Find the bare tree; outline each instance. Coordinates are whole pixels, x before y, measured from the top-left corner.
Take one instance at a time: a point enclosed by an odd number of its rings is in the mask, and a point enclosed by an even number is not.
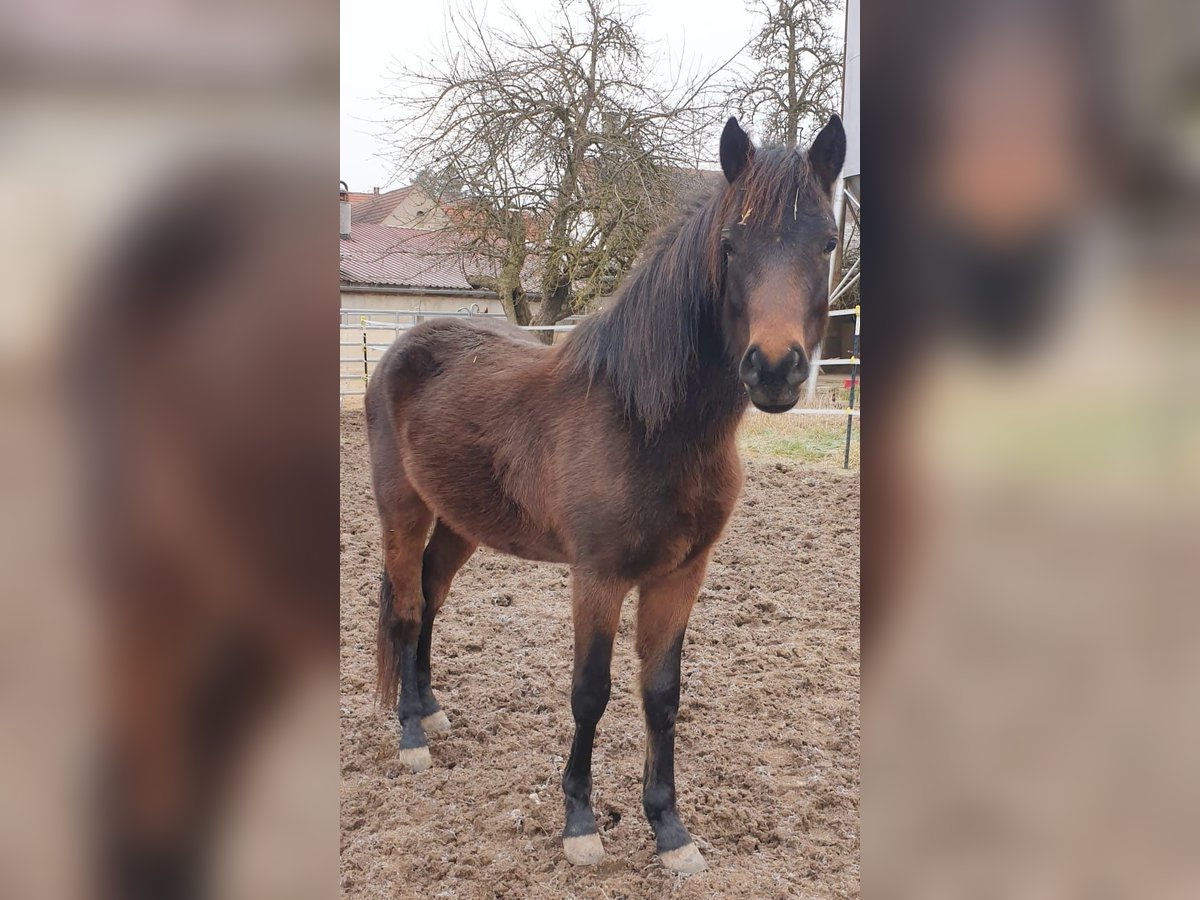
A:
[[[754,64],[739,86],[737,94],[744,118],[755,125],[765,139],[796,145],[805,124],[818,128],[839,108],[843,65],[843,45],[835,24],[843,7],[838,0],[751,0],[746,8],[762,16],[764,22],[750,46]]]
[[[669,84],[656,83],[647,60],[648,46],[614,0],[557,0],[551,26],[509,13],[504,30],[487,25],[482,14],[471,8],[450,12],[445,46],[428,66],[400,69],[390,102],[397,114],[386,127],[399,172],[421,172],[422,183],[440,194],[463,246],[491,265],[472,280],[479,287],[497,291],[510,319],[520,324],[548,325],[587,307],[595,297],[609,293],[633,261],[646,236],[669,212],[682,172],[693,171],[711,132],[719,99],[711,84],[716,71],[688,72]],[[535,317],[531,313],[530,298],[535,294],[541,305]]]

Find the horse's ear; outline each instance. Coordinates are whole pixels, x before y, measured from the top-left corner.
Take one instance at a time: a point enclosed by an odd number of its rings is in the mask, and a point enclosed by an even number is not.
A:
[[[728,182],[732,183],[747,167],[754,154],[754,147],[749,137],[740,126],[736,118],[731,116],[728,120],[721,135],[720,146],[720,163]]]
[[[847,148],[845,132],[840,118],[835,112],[823,129],[817,135],[808,151],[808,156],[813,170],[826,193],[830,193],[844,163]]]

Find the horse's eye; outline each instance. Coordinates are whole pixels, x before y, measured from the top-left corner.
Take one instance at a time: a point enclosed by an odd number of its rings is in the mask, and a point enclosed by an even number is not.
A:
[[[824,253],[828,254],[833,252],[837,246],[838,241],[836,237],[830,237],[826,244],[824,248]]]
[[[732,242],[728,236],[723,235],[721,241],[721,248],[723,253],[727,256],[733,255],[734,249]]]

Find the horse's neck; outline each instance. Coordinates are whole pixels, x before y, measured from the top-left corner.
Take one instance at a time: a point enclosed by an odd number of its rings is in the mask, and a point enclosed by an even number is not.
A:
[[[686,384],[684,396],[663,429],[675,433],[695,446],[708,446],[731,441],[737,426],[748,405],[747,396],[732,366],[724,356],[722,341],[714,323],[703,325],[698,345],[699,356]]]

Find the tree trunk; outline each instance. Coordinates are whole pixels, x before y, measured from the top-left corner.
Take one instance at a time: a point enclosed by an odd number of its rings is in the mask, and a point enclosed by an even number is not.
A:
[[[497,289],[508,319],[518,325],[529,325],[531,318],[531,311],[524,292],[521,287],[521,274],[527,254],[526,244],[525,223],[519,212],[511,211],[509,215],[509,231],[506,256],[499,276]]]
[[[528,301],[524,292],[521,288],[519,282],[514,283],[500,278],[497,291],[507,317],[513,323],[523,326],[531,324],[532,315]]]
[[[505,314],[509,321],[522,326],[531,324],[532,315],[526,295],[519,282],[502,273],[501,277],[481,276],[469,276],[468,283],[475,289],[494,291],[502,304]]]
[[[468,275],[468,282],[473,288],[496,291],[509,321],[522,326],[531,324],[532,315],[526,294],[521,285],[521,274],[527,255],[524,220],[515,212],[510,215],[506,253],[497,277],[482,275]]]
[[[543,294],[541,306],[533,324],[549,326],[553,325],[566,316],[570,285],[561,275],[553,290]],[[536,333],[542,342],[548,344],[553,343],[555,333],[551,331],[540,331]]]

